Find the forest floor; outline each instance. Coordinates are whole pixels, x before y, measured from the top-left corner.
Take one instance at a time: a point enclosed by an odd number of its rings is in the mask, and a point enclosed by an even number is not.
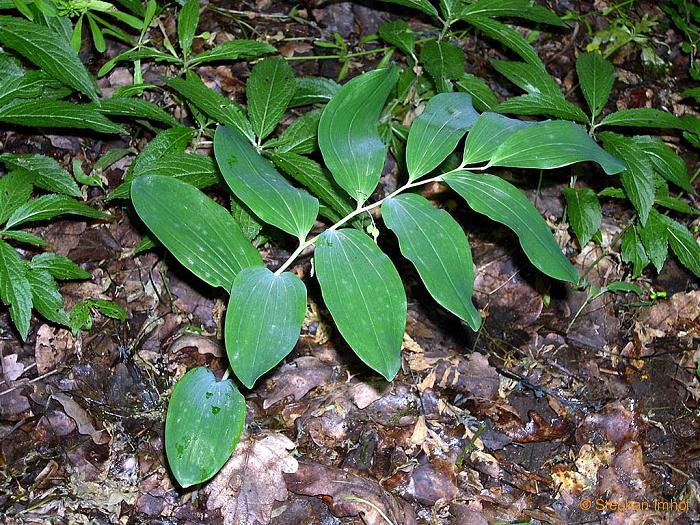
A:
[[[315,284],[309,284],[309,307],[300,342],[285,362],[244,395],[248,401],[247,428],[232,461],[210,482],[195,490],[179,490],[167,470],[163,447],[164,413],[174,380],[192,366],[207,364],[220,376],[226,363],[220,335],[224,296],[200,282],[160,250],[131,256],[142,234],[121,206],[103,203],[117,218],[107,224],[57,220],[39,231],[59,251],[92,272],[93,280],[62,285],[69,306],[88,296],[110,298],[128,309],[126,322],[103,319],[78,336],[36,319],[27,344],[18,341],[5,313],[0,318],[0,349],[3,366],[0,382],[0,511],[7,523],[300,524],[451,524],[700,523],[700,383],[695,372],[700,353],[700,283],[670,259],[660,275],[644,274],[643,287],[667,292],[666,299],[644,303],[632,294],[605,295],[589,305],[569,329],[568,325],[586,294],[542,280],[520,254],[513,236],[463,209],[454,212],[470,233],[476,271],[475,300],[486,320],[477,334],[435,305],[407,261],[399,264],[406,279],[409,302],[402,371],[391,384],[379,379],[357,361],[335,331]],[[201,29],[237,37],[270,38],[286,57],[316,54],[310,40],[340,34],[352,47],[384,21],[400,16],[424,31],[427,23],[412,11],[377,2],[304,2],[296,20],[274,15],[289,11],[285,1],[240,2],[247,14],[227,16],[213,8],[203,11]],[[685,112],[679,92],[689,87],[687,56],[677,52],[664,56],[669,68],[659,73],[643,69],[637,48],[631,44],[614,55],[618,78],[613,96],[618,108],[652,106]],[[78,158],[86,168],[110,148],[142,148],[149,134],[112,140],[0,131],[3,151],[44,153],[66,161]],[[572,22],[572,29],[538,34],[534,46],[565,91],[574,91],[574,58],[591,39],[582,23]],[[467,71],[487,78],[498,95],[511,95],[507,81],[496,78],[487,61],[499,52],[472,34],[459,41],[467,53]],[[551,224],[558,224],[564,210],[560,192],[569,175],[528,182],[533,201]],[[241,99],[249,65],[200,67],[204,80],[233,99]],[[670,501],[685,502],[689,510],[596,511],[604,501]],[[587,275],[594,284],[625,277],[618,256],[604,257]],[[336,77],[341,67],[337,60],[298,60],[291,62],[300,74]],[[119,67],[99,82],[104,92],[132,82],[130,70]],[[606,204],[603,233],[618,232],[627,212]],[[265,262],[273,268],[286,258],[292,246],[264,246]],[[557,11],[593,12],[592,1],[555,1]],[[352,59],[350,75],[372,68],[380,55]],[[655,37],[677,50],[681,36],[659,25]],[[95,72],[119,48],[83,57]],[[121,182],[126,165],[117,163],[106,175],[111,189]],[[653,2],[638,2],[632,13],[662,15]],[[166,65],[146,65],[144,81],[159,79]],[[593,249],[575,257],[582,272],[598,255]],[[608,22],[595,12],[588,19],[594,31]],[[309,258],[298,261],[297,273],[310,274]],[[693,153],[684,152],[693,173],[700,165]],[[175,18],[165,18],[164,30],[174,32]],[[167,108],[166,95],[152,99]],[[231,8],[222,1],[209,7]]]

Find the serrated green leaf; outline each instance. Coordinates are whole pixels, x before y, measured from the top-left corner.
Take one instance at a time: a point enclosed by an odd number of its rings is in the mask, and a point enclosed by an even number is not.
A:
[[[295,78],[295,86],[294,95],[289,104],[289,108],[319,103],[327,103],[337,94],[341,87],[338,83],[331,79],[320,77],[313,77],[309,76],[307,77]]]
[[[38,154],[17,154],[5,153],[0,155],[0,161],[6,165],[27,172],[33,185],[47,191],[58,193],[75,197],[82,197],[80,190],[72,176],[53,158]]]
[[[31,287],[32,299],[34,308],[46,319],[55,323],[66,326],[70,326],[70,321],[68,315],[65,311],[62,297],[56,283],[51,275],[46,270],[40,270],[30,269],[27,273],[27,279]]]
[[[593,119],[597,117],[605,107],[614,82],[614,66],[597,52],[592,52],[580,54],[576,62],[576,68],[580,86],[584,96],[591,111]]]
[[[236,388],[231,380],[218,381],[209,369],[202,367],[197,367],[184,375],[175,386],[170,397],[165,426],[165,448],[169,466],[179,484],[184,488],[204,482],[217,473],[226,462],[237,445],[244,427],[246,411],[245,399]]]
[[[81,301],[72,308],[69,317],[69,327],[74,336],[82,329],[88,330],[92,329],[93,323],[89,305],[87,301]]]
[[[473,210],[507,226],[517,234],[520,244],[528,258],[540,271],[553,278],[574,283],[578,282],[578,273],[561,251],[547,225],[537,210],[521,191],[501,178],[492,175],[461,172],[444,176],[444,181],[461,196],[465,199]]]
[[[567,205],[567,214],[572,228],[579,242],[580,247],[583,248],[600,228],[602,220],[602,211],[596,193],[592,190],[588,188],[565,188],[563,192]]]
[[[0,237],[8,239],[13,240],[20,243],[43,247],[50,244],[37,236],[23,231],[15,231],[8,230],[0,232]]]
[[[0,224],[4,224],[16,209],[25,204],[30,198],[32,191],[32,186],[31,179],[28,173],[19,171],[14,171],[0,177]]]
[[[178,122],[170,115],[153,103],[146,100],[128,97],[113,97],[109,99],[102,99],[98,102],[91,105],[96,111],[104,115],[137,118],[141,118],[166,124],[172,126],[177,126]]]
[[[540,94],[547,95],[549,99],[562,99],[564,98],[558,85],[545,69],[539,65],[525,62],[521,62],[500,60],[492,60],[491,63],[495,69],[513,83],[525,91],[530,94]]]
[[[619,176],[626,194],[638,212],[641,224],[645,224],[651,208],[654,202],[655,193],[654,184],[654,176],[651,164],[645,154],[633,140],[627,137],[609,132],[599,134],[606,148],[625,162],[626,168]]]
[[[533,126],[523,128],[510,135],[499,147],[494,153],[489,164],[495,166],[549,169],[561,167],[579,162],[593,161],[599,164],[608,175],[622,172],[625,167],[621,162],[596,144],[583,127],[571,122],[563,121],[545,121]]]
[[[652,209],[645,225],[638,228],[637,232],[647,255],[659,273],[661,272],[668,254],[668,233],[664,222],[660,215],[656,210]]]
[[[351,213],[354,209],[352,202],[345,192],[335,182],[330,174],[320,164],[313,160],[294,153],[286,153],[270,152],[269,157],[277,167],[302,185],[329,207],[336,212],[333,216],[324,215],[334,222]]]
[[[320,109],[316,109],[306,113],[292,122],[279,137],[273,138],[263,145],[264,148],[274,148],[277,153],[285,153],[290,152],[300,154],[307,153],[313,153],[318,148],[318,142],[317,138],[319,121],[322,113]]]
[[[426,287],[438,303],[463,320],[475,331],[479,330],[481,318],[471,299],[474,279],[472,256],[467,237],[459,225],[446,211],[434,208],[432,204],[424,198],[415,194],[402,194],[397,197],[385,200],[382,206],[382,216],[388,228],[392,230],[398,238],[402,254],[414,264]]]
[[[427,0],[382,0],[389,3],[401,5],[406,7],[410,7],[421,11],[432,16],[437,16],[438,13],[435,7]]]
[[[331,314],[340,333],[362,361],[389,381],[394,378],[400,367],[402,342],[406,324],[407,304],[404,289],[399,274],[390,260],[365,233],[351,229],[323,231],[317,242],[314,258],[314,266],[321,288],[324,301]]]
[[[480,115],[473,109],[471,95],[464,93],[442,93],[431,98],[422,113],[413,122],[409,132],[406,149],[406,161],[409,177],[409,182],[417,179],[432,171],[454,151],[458,143]]]
[[[252,242],[256,239],[262,229],[262,225],[260,223],[250,210],[234,195],[232,195],[230,204],[232,217],[236,222],[247,239]]]
[[[540,93],[533,93],[511,98],[497,105],[493,110],[502,113],[524,115],[543,115],[552,116],[557,118],[579,122],[588,122],[588,118],[584,112],[577,106],[567,101],[562,96],[552,96]]]
[[[455,83],[459,90],[469,93],[472,97],[475,108],[479,111],[491,111],[498,103],[496,96],[484,80],[471,74],[466,73]]]
[[[266,268],[249,268],[241,271],[237,276],[232,288],[225,323],[225,338],[227,353],[231,367],[238,378],[247,388],[252,388],[259,378],[274,367],[291,352],[299,338],[301,326],[306,312],[306,288],[302,281],[293,273],[287,272],[277,275]]]
[[[112,301],[103,299],[96,299],[92,298],[88,300],[90,308],[94,309],[104,316],[113,319],[124,321],[128,315],[124,308]]]
[[[15,210],[8,220],[6,226],[9,228],[30,222],[33,222],[50,219],[60,215],[69,214],[98,219],[108,219],[112,217],[109,214],[93,208],[81,202],[66,196],[50,194],[42,196],[32,200],[21,206]]]
[[[0,122],[33,127],[63,128],[89,129],[100,133],[111,134],[127,134],[123,128],[107,119],[90,105],[81,105],[58,100],[38,99],[40,100],[18,100],[0,107]]]
[[[234,194],[242,201],[261,219],[301,239],[305,238],[317,217],[319,205],[318,200],[302,190],[296,188],[280,175],[268,161],[261,157],[253,145],[236,130],[220,126],[215,133],[214,142],[214,151],[220,171]]]
[[[644,136],[637,136],[632,139],[646,154],[655,171],[665,179],[690,193],[696,193],[689,179],[688,174],[687,167],[684,160],[672,149],[659,139],[654,137]]]
[[[700,277],[700,246],[695,238],[685,226],[668,217],[663,215],[659,215],[665,223],[668,235],[668,239],[672,250],[680,262],[697,277]]]
[[[180,10],[177,20],[177,32],[181,51],[186,58],[192,50],[192,45],[197,27],[199,22],[199,0],[187,0]]]
[[[118,63],[126,61],[136,61],[140,60],[151,59],[157,62],[173,63],[178,64],[182,62],[181,59],[168,53],[152,48],[140,48],[142,49],[131,50],[121,53],[108,61],[101,67],[97,74],[98,77],[102,77],[111,71]]]
[[[270,53],[275,53],[276,49],[268,43],[252,40],[238,39],[225,42],[208,51],[202,53],[193,57],[190,61],[190,66],[197,66],[206,63],[225,60],[230,61],[244,59],[248,60],[257,58]]]
[[[527,62],[545,68],[537,54],[530,44],[515,30],[493,19],[481,16],[471,15],[461,17],[466,21],[491,38],[499,42],[516,53]]]
[[[606,116],[598,125],[599,127],[604,126],[623,126],[677,129],[687,129],[688,127],[682,120],[671,113],[653,108],[633,108],[612,113]]]
[[[295,86],[293,70],[282,57],[272,57],[263,60],[254,66],[246,86],[246,92],[248,104],[248,114],[254,131],[259,140],[266,138],[276,127],[283,116],[294,93]]]
[[[82,269],[70,259],[62,255],[50,252],[44,252],[33,257],[29,263],[29,268],[32,270],[48,272],[53,278],[61,280],[74,279],[89,279],[93,276],[88,272]]]
[[[238,272],[244,268],[263,265],[259,254],[244,236],[228,211],[191,185],[173,178],[158,176],[139,177],[133,182],[131,190],[132,201],[138,215],[164,246],[174,255],[177,260],[201,279],[213,286],[220,286],[229,292]]]
[[[562,27],[566,27],[563,21],[553,12],[541,6],[534,4],[529,0],[479,0],[463,8],[459,15],[461,17],[477,16],[488,17],[506,17],[521,18],[536,22],[544,23]]]
[[[685,214],[696,215],[700,214],[700,210],[691,206],[682,200],[678,198],[666,195],[657,195],[655,199],[655,204]]]
[[[633,265],[633,272],[632,277],[635,278],[639,277],[644,269],[650,262],[643,245],[640,239],[635,226],[630,226],[623,237],[621,245],[621,257],[624,262]]]
[[[32,311],[32,296],[31,287],[27,277],[27,269],[25,264],[13,247],[3,241],[0,241],[0,298],[5,305],[9,307],[10,316],[23,341],[26,341],[30,326]]]
[[[466,164],[474,164],[490,160],[495,151],[499,148],[502,143],[517,131],[526,127],[536,125],[537,123],[508,118],[499,114],[490,112],[486,112],[479,116],[470,130],[465,143],[463,162]]]
[[[415,35],[413,31],[405,20],[400,19],[384,23],[379,26],[378,31],[379,36],[385,41],[403,52],[409,57],[414,55],[415,45]]]
[[[390,92],[398,80],[398,71],[393,67],[385,69],[379,69],[360,75],[344,85],[324,110],[319,123],[318,138],[319,146],[327,166],[340,186],[344,189],[359,203],[363,203],[374,191],[378,183],[386,158],[387,148],[381,138],[378,128],[378,120]]]
[[[96,85],[92,78],[67,40],[47,27],[14,17],[8,16],[0,16],[0,43],[6,47],[14,50],[35,64],[58,80],[84,94],[93,100],[97,99],[98,94]]]
[[[436,88],[440,92],[446,92],[451,91],[451,86],[447,81],[461,79],[464,73],[465,58],[464,51],[453,43],[442,40],[431,40],[424,44],[420,52],[420,61],[435,83]]]

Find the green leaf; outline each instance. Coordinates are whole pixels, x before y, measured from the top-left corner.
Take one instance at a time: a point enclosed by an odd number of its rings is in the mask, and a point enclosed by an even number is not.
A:
[[[320,164],[313,160],[294,153],[284,153],[272,152],[269,157],[278,168],[301,184],[328,206],[337,212],[335,216],[329,218],[335,222],[355,210],[352,202],[347,195],[335,182],[332,177]]]
[[[192,50],[192,45],[197,27],[199,22],[199,0],[187,0],[180,10],[177,20],[177,32],[181,51],[186,58]]]
[[[189,73],[186,79],[172,78],[167,80],[166,84],[180,94],[198,109],[217,122],[237,129],[252,141],[255,137],[250,123],[239,105],[206,86],[196,74]]]
[[[173,178],[158,176],[137,177],[132,185],[131,194],[135,210],[149,229],[177,260],[201,279],[213,286],[220,286],[229,292],[238,272],[244,268],[263,265],[259,254],[244,236],[228,211],[191,185]]]
[[[50,219],[60,215],[69,214],[98,219],[108,219],[112,217],[109,214],[95,209],[81,202],[66,196],[52,194],[39,197],[30,201],[16,209],[7,221],[8,228],[29,222],[33,222]]]
[[[17,154],[5,153],[0,155],[0,162],[19,170],[23,170],[30,176],[30,180],[33,185],[48,191],[80,198],[82,194],[75,181],[71,175],[53,158],[38,154]]]
[[[657,174],[688,192],[694,194],[695,190],[690,182],[686,165],[684,160],[671,148],[658,138],[646,136],[637,136],[632,139],[647,156]]]
[[[621,245],[621,257],[624,262],[633,265],[633,272],[632,277],[635,278],[639,277],[644,269],[650,262],[643,245],[640,239],[635,226],[630,226],[625,233]]]
[[[605,106],[611,92],[614,81],[614,66],[597,52],[586,53],[580,54],[576,62],[576,68],[580,86],[591,112],[593,119],[602,112]]]
[[[472,97],[475,108],[479,111],[491,111],[498,103],[496,96],[484,80],[471,74],[466,73],[455,83],[459,90],[469,93]]]
[[[47,271],[30,269],[27,273],[27,278],[31,287],[33,306],[44,318],[55,323],[66,326],[70,326],[70,320],[64,308],[63,299],[54,278]]]
[[[409,132],[406,149],[406,160],[409,176],[409,182],[413,181],[432,171],[454,151],[457,145],[479,116],[472,106],[471,96],[465,93],[442,93],[431,98],[422,113],[413,122]]]
[[[506,139],[519,130],[527,127],[536,125],[538,123],[508,118],[497,113],[487,112],[479,116],[470,130],[465,143],[463,162],[466,164],[474,164],[490,160],[494,153]]]
[[[341,86],[333,80],[328,78],[307,76],[307,77],[295,78],[295,88],[294,95],[289,104],[289,108],[319,103],[326,103],[332,99],[340,90]]]
[[[112,301],[101,299],[89,299],[88,303],[90,307],[98,311],[102,315],[109,318],[124,321],[128,315],[124,308]]]
[[[186,373],[175,386],[170,397],[165,426],[165,448],[169,466],[178,483],[184,488],[207,481],[223,467],[238,443],[245,424],[246,407],[244,399],[231,380],[217,381],[210,369],[198,367]]]
[[[401,253],[413,263],[428,290],[438,303],[463,320],[475,331],[479,329],[481,322],[481,317],[471,300],[474,278],[472,257],[467,237],[459,225],[446,211],[434,208],[428,200],[416,194],[402,194],[397,197],[385,200],[382,206],[382,216],[388,228],[394,232],[399,240]]]
[[[21,231],[12,231],[8,230],[0,232],[0,237],[10,239],[20,243],[32,245],[37,246],[48,246],[49,243],[38,237],[34,235],[27,232]]]
[[[277,52],[275,48],[269,44],[253,40],[239,39],[225,42],[208,51],[202,53],[194,57],[189,61],[192,67],[207,63],[224,60],[229,61],[244,59],[248,60],[257,58],[264,55]]]
[[[123,128],[107,119],[90,105],[82,105],[56,100],[38,99],[40,100],[15,101],[0,108],[0,122],[32,127],[65,128],[90,129],[100,133],[111,134],[127,134]]]
[[[44,252],[33,257],[28,265],[30,269],[38,271],[47,271],[51,277],[61,280],[76,279],[91,279],[92,275],[88,272],[82,269],[71,260],[65,256],[50,252]]]
[[[633,108],[612,113],[606,116],[597,126],[622,126],[679,129],[687,129],[688,127],[682,120],[671,113],[657,109],[647,108]]]
[[[700,277],[700,246],[694,237],[685,226],[664,215],[659,215],[665,223],[668,235],[668,239],[672,250],[680,262],[697,277]]]
[[[104,37],[101,30],[94,19],[94,17],[89,14],[87,16],[92,37],[95,48],[99,53],[104,53],[106,49],[106,43]]]
[[[319,121],[322,113],[320,109],[316,109],[306,113],[292,122],[279,137],[273,138],[263,145],[264,148],[275,148],[275,152],[282,153],[292,152],[300,154],[305,153],[313,153],[318,148],[318,142],[317,138]]]
[[[681,213],[687,214],[696,215],[700,214],[700,211],[696,208],[689,205],[681,199],[669,196],[657,195],[655,199],[655,204]]]
[[[611,292],[617,292],[634,293],[641,298],[644,294],[643,289],[636,284],[622,281],[615,281],[605,286],[605,290]]]
[[[545,69],[539,65],[525,62],[521,62],[500,60],[492,60],[491,63],[495,69],[513,83],[525,91],[530,94],[540,94],[547,95],[549,99],[563,99],[564,98],[558,85]]]
[[[79,53],[81,48],[82,42],[82,32],[83,22],[84,16],[80,16],[76,22],[72,32],[69,40],[70,46],[76,53]]]
[[[96,85],[75,51],[71,47],[69,42],[58,34],[41,25],[17,18],[8,16],[0,16],[0,44],[17,52],[58,80],[84,94],[95,101],[98,95]]]
[[[69,316],[69,327],[74,336],[82,329],[88,330],[92,329],[93,323],[89,305],[87,301],[88,300],[77,303],[71,310]]]
[[[567,214],[572,228],[579,242],[581,249],[588,243],[595,233],[599,231],[602,220],[602,210],[596,194],[594,191],[588,188],[565,188],[563,192],[567,205]]]
[[[544,23],[562,27],[566,27],[563,21],[553,12],[541,6],[534,4],[529,0],[479,0],[463,8],[459,15],[461,17],[477,16],[488,17],[506,17],[521,18],[536,22]]]
[[[584,112],[578,107],[567,101],[562,96],[552,96],[540,93],[529,94],[511,98],[497,105],[493,110],[502,113],[522,115],[543,115],[552,116],[557,118],[579,122],[588,122],[588,118]]]
[[[226,315],[225,328],[225,338],[227,353],[231,367],[238,378],[246,387],[251,388],[260,377],[274,367],[291,352],[299,338],[301,326],[306,312],[306,289],[303,283],[295,274],[288,272],[276,275],[266,268],[249,268],[241,271],[234,282]]]
[[[396,4],[417,9],[429,15],[434,16],[438,16],[438,13],[435,7],[427,0],[382,0],[389,3]]]
[[[415,35],[413,31],[405,20],[400,19],[384,23],[379,26],[378,31],[379,37],[391,45],[397,48],[410,57],[414,55],[415,45]]]
[[[599,134],[606,148],[624,161],[627,167],[619,176],[626,194],[638,212],[641,224],[645,224],[651,208],[654,202],[655,191],[654,186],[654,176],[651,164],[641,148],[630,138],[609,132]]]
[[[0,178],[0,224],[4,224],[16,209],[25,204],[30,198],[32,191],[31,177],[25,172],[15,171],[7,174]]]
[[[597,162],[608,175],[622,172],[625,167],[622,163],[597,145],[581,126],[568,121],[546,121],[519,130],[508,137],[494,153],[489,164],[493,166],[550,169],[566,166],[577,162],[590,161]]]
[[[152,59],[156,62],[162,62],[179,64],[183,61],[181,59],[168,53],[151,48],[143,48],[139,49],[131,50],[119,54],[108,61],[101,67],[97,74],[98,77],[102,77],[111,71],[118,63],[126,61],[132,61]]]
[[[258,221],[250,210],[234,195],[232,195],[230,204],[232,216],[246,238],[252,242],[257,238],[262,229],[262,225]]]
[[[0,240],[0,298],[5,305],[9,307],[10,316],[23,341],[26,341],[30,326],[32,311],[32,296],[31,287],[27,277],[27,269],[25,264],[13,247]]]
[[[659,273],[661,272],[668,254],[668,234],[665,223],[660,214],[656,210],[652,209],[645,225],[638,228],[637,232],[647,255]]]
[[[91,105],[98,112],[105,115],[135,118],[141,118],[163,123],[172,126],[177,126],[178,122],[171,116],[154,103],[145,100],[127,97],[113,97],[109,99],[102,99],[98,102]]]
[[[259,155],[256,149],[245,137],[235,130],[221,126],[215,132],[214,143],[214,151],[220,171],[234,194],[242,201],[262,220],[277,227],[302,240],[312,227],[318,213],[319,205],[318,200],[302,190],[295,188],[280,175],[269,162]]]
[[[493,220],[507,226],[517,234],[522,248],[532,264],[547,275],[553,278],[574,283],[578,282],[578,275],[576,270],[562,253],[547,225],[537,210],[521,191],[501,178],[491,175],[462,172],[445,176],[444,181],[464,199],[474,211],[486,215]]]
[[[361,75],[346,83],[329,103],[324,110],[319,123],[318,138],[319,146],[327,166],[340,186],[344,189],[359,203],[363,203],[374,191],[379,181],[386,158],[387,148],[381,138],[378,128],[378,120],[390,93],[399,78],[396,66],[386,69],[378,69]]]
[[[516,53],[527,62],[545,68],[537,54],[530,44],[515,30],[497,21],[490,18],[472,15],[463,16],[463,19],[491,38],[499,42]]]
[[[365,233],[353,229],[325,230],[318,239],[314,257],[314,266],[321,288],[324,301],[333,318],[340,333],[362,361],[389,381],[395,377],[401,365],[401,348],[406,323],[407,305],[405,293],[399,274],[389,259]]]
[[[462,78],[464,73],[465,58],[464,51],[459,47],[452,43],[442,40],[431,40],[424,44],[420,53],[420,61],[433,79],[436,87],[439,92],[446,92],[451,91],[451,85],[446,81],[451,80],[458,80]]]
[[[276,127],[283,116],[294,93],[295,86],[293,70],[282,57],[272,57],[263,60],[254,66],[246,86],[248,106],[248,113],[254,131],[259,140],[266,138]]]

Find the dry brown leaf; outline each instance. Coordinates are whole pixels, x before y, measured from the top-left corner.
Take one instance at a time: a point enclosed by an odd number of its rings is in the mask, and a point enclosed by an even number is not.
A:
[[[7,356],[3,356],[2,361],[2,370],[4,378],[8,381],[15,381],[23,374],[24,370],[24,364],[17,362],[18,356],[17,354],[11,354]]]
[[[65,412],[68,416],[76,422],[79,434],[91,436],[95,444],[104,444],[110,442],[110,436],[105,430],[97,430],[92,423],[92,419],[86,410],[82,408],[79,404],[66,394],[61,393],[57,393],[51,396],[62,405]]]
[[[264,398],[263,407],[265,409],[286,398],[291,397],[295,400],[299,400],[314,388],[329,383],[333,374],[333,365],[312,356],[304,356],[296,359],[292,362],[279,367],[265,384],[269,388],[267,393],[262,394]]]
[[[265,525],[270,522],[272,510],[275,501],[284,501],[289,496],[283,475],[297,472],[298,462],[291,456],[290,451],[294,449],[295,444],[282,434],[270,433],[261,438],[245,437],[238,445],[233,455],[222,469],[208,485],[205,490],[208,495],[207,507],[209,511],[220,510],[224,525]]]

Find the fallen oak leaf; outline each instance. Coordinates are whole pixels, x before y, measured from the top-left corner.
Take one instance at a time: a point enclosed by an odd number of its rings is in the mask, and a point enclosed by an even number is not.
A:
[[[267,525],[271,519],[274,502],[287,500],[288,493],[283,474],[291,474],[297,471],[298,465],[297,460],[292,457],[290,453],[295,447],[294,443],[285,436],[278,433],[270,433],[261,438],[247,435],[239,443],[233,455],[205,489],[208,496],[207,509],[211,511],[220,510],[224,525]]]

